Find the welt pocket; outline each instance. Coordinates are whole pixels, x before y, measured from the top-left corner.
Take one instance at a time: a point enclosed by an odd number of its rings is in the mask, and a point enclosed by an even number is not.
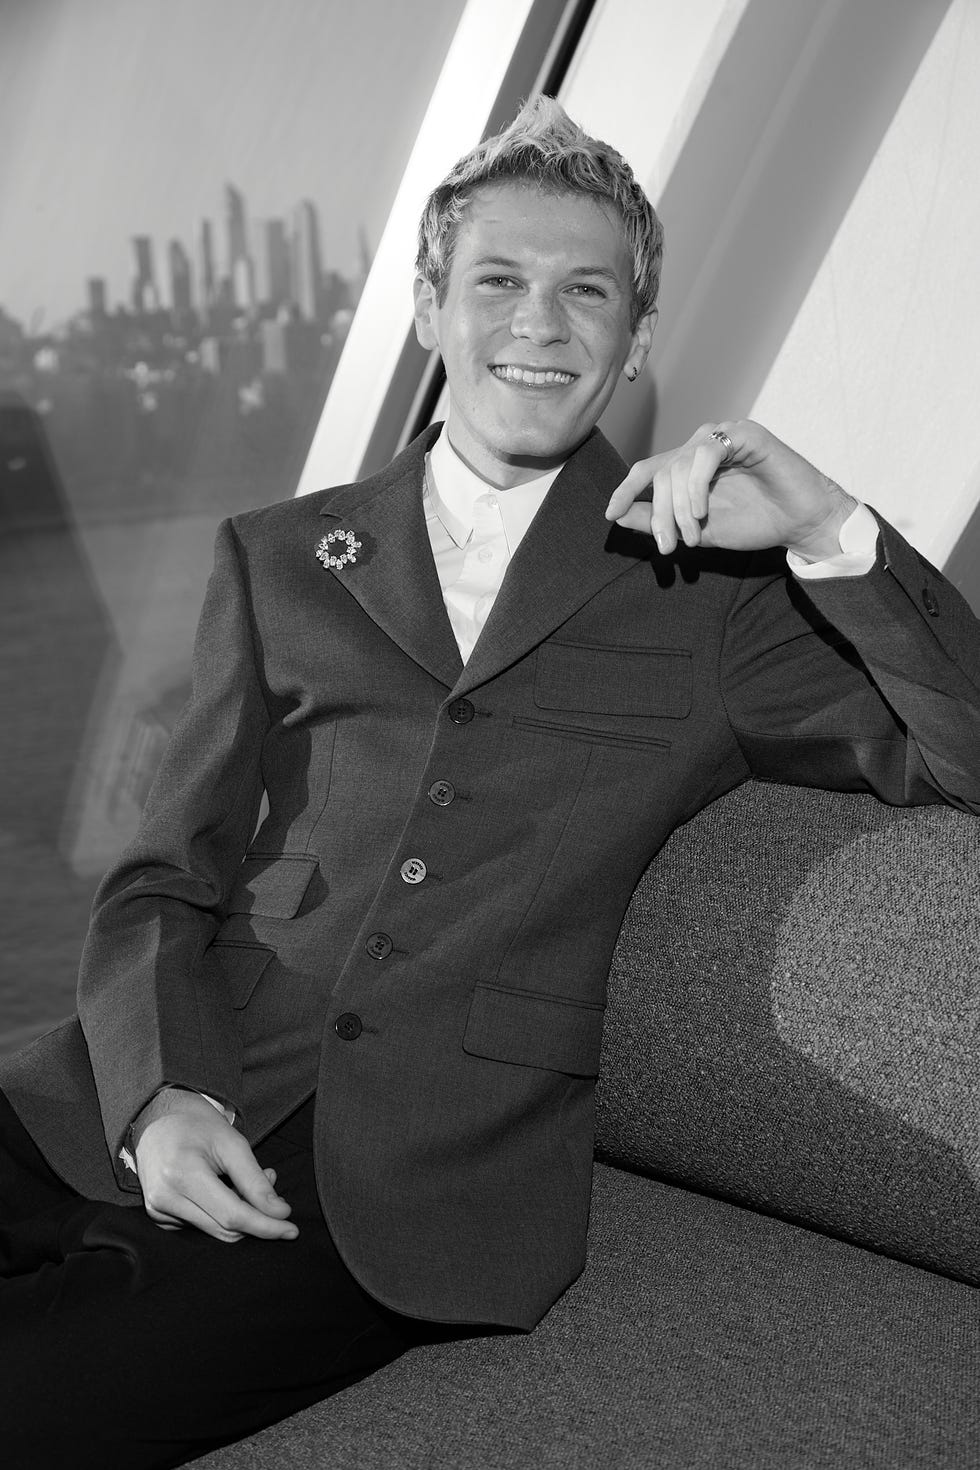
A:
[[[598,1076],[604,1014],[604,1007],[541,993],[495,986],[476,986],[471,1003],[462,1044],[468,1054],[489,1059],[587,1077]]]
[[[621,716],[685,718],[691,711],[693,682],[692,657],[688,650],[554,641],[541,644],[536,655],[533,702],[539,708]]]
[[[276,952],[265,946],[241,942],[216,940],[205,953],[213,958],[227,986],[232,1005],[236,1009],[241,1009],[247,1004],[259,980]]]
[[[318,866],[318,858],[309,854],[250,852],[243,861],[226,908],[227,914],[254,914],[264,917],[290,919],[297,914]]]
[[[669,753],[673,742],[633,732],[601,730],[560,721],[514,716],[512,722],[514,726],[562,738],[635,749],[657,749]]]

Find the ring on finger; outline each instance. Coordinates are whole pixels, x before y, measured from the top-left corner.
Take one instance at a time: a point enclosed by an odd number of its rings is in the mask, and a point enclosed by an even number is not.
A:
[[[709,437],[721,443],[726,452],[725,458],[722,462],[723,465],[731,461],[734,457],[735,452],[733,443],[731,439],[723,430],[717,428],[711,432]]]

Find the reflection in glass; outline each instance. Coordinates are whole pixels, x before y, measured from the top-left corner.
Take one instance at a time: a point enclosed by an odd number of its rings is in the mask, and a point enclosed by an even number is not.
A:
[[[96,881],[130,836],[187,689],[191,642],[210,566],[214,529],[220,518],[292,494],[398,181],[464,2],[436,0],[405,8],[374,0],[352,7],[312,0],[243,9],[237,0],[140,0],[121,8],[13,2],[1,22],[7,74],[0,110],[7,151],[2,174],[6,221],[17,220],[0,268],[0,738],[0,1049],[9,1050],[71,1011],[78,954]]]

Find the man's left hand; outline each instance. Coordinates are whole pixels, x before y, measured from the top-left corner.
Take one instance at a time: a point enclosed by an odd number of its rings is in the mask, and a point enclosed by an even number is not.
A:
[[[782,546],[813,563],[840,552],[839,531],[858,503],[811,464],[759,424],[744,420],[702,425],[682,447],[637,462],[612,495],[605,516],[623,526],[653,535],[662,554],[669,555],[682,539],[686,545],[748,550]],[[711,437],[716,430],[731,440],[731,451],[722,439]],[[637,499],[652,487],[652,502]]]

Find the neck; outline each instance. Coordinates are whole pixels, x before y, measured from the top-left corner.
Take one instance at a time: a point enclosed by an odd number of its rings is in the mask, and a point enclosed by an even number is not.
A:
[[[509,489],[532,481],[560,468],[579,446],[575,446],[566,453],[555,456],[524,456],[516,455],[506,460],[498,460],[487,455],[486,461],[478,463],[460,449],[455,441],[451,428],[447,426],[447,436],[449,444],[457,458],[485,483],[496,489]]]

